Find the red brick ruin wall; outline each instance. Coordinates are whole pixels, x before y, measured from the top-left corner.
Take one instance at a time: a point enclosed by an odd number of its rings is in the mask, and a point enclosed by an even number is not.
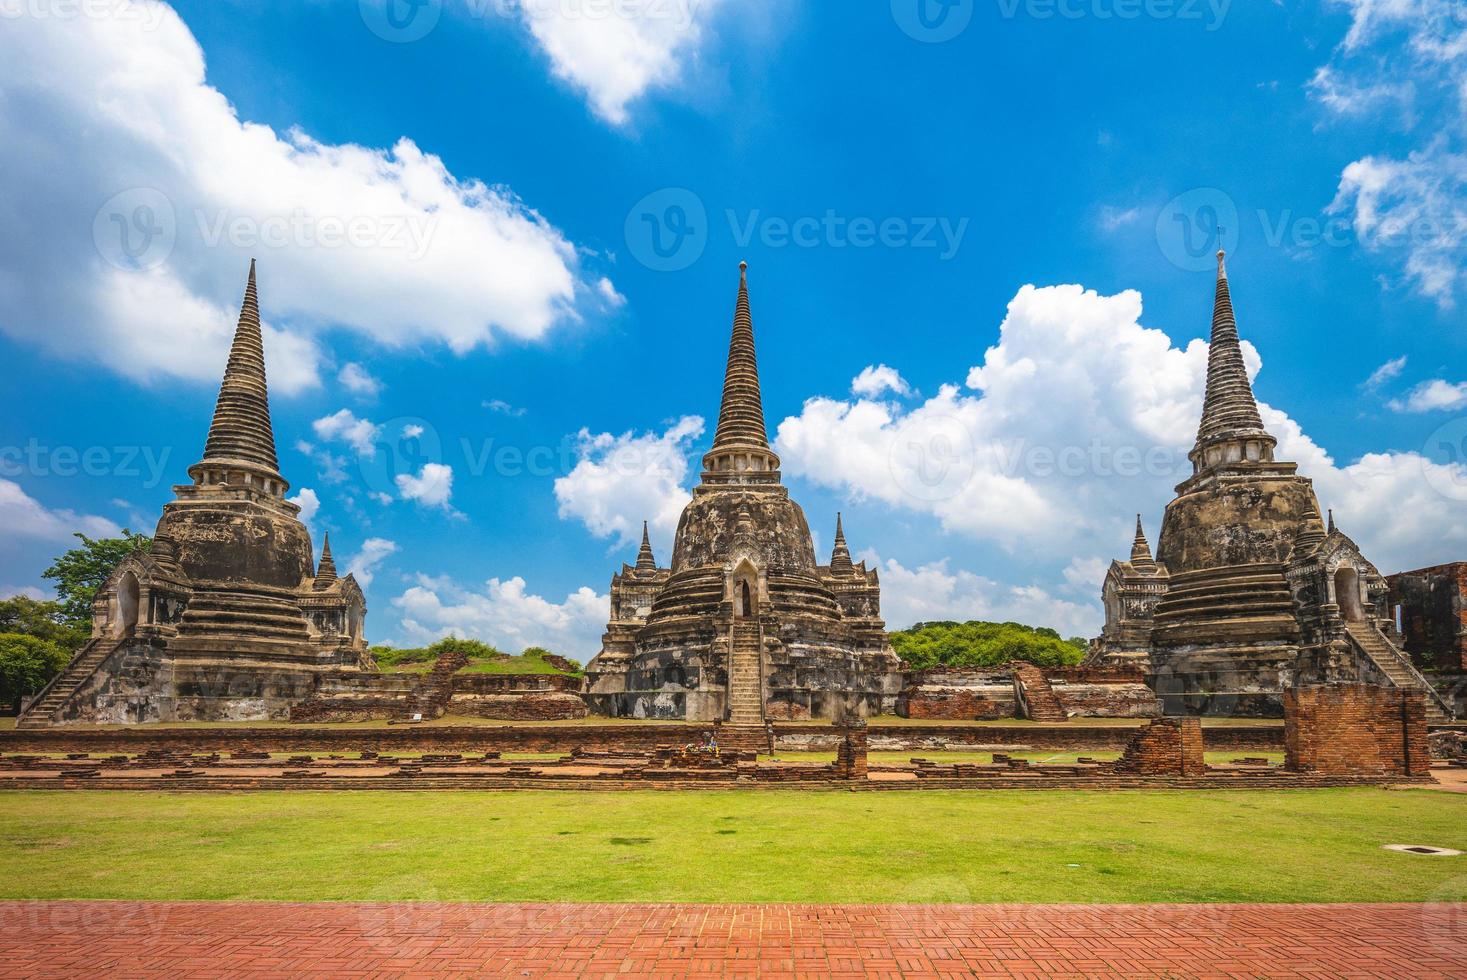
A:
[[[865,780],[868,776],[868,733],[866,727],[842,729],[835,767],[835,778]]]
[[[365,750],[391,753],[492,751],[569,753],[575,749],[649,751],[659,746],[701,739],[713,725],[642,725],[634,724],[555,726],[513,724],[500,726],[433,726],[399,725],[382,728],[342,729],[303,727],[183,729],[135,728],[114,730],[50,729],[0,731],[0,752],[112,752],[133,754],[151,750],[183,752],[241,751],[350,753]],[[1137,729],[1115,726],[1071,725],[1044,727],[905,726],[877,724],[866,731],[873,751],[924,751],[999,746],[1054,750],[1123,751]],[[1283,728],[1263,725],[1205,729],[1207,750],[1227,752],[1281,751],[1283,747]],[[837,751],[840,733],[830,728],[775,724],[776,747],[784,751]]]
[[[1454,563],[1389,576],[1390,602],[1402,607],[1402,625],[1408,651],[1419,665],[1450,673],[1467,672],[1467,563]]]
[[[1430,765],[1424,693],[1359,685],[1311,687],[1287,691],[1284,698],[1286,769],[1324,775],[1397,774],[1404,776],[1426,775]]]
[[[1114,764],[1113,771],[1120,773],[1161,776],[1202,776],[1206,770],[1203,735],[1200,719],[1195,717],[1157,719],[1139,732],[1126,748],[1121,759]]]

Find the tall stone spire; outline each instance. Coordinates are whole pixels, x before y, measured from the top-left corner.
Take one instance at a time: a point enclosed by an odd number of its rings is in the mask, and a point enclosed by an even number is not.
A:
[[[656,570],[657,566],[650,542],[648,527],[648,523],[644,520],[642,539],[635,567],[640,570]]]
[[[747,263],[741,261],[739,285],[722,395],[721,407],[712,450],[704,458],[704,483],[777,483],[779,459],[769,448],[765,425],[747,283]]]
[[[844,574],[850,574],[854,571],[854,567],[844,534],[841,515],[838,511],[834,546],[830,566],[832,572],[839,575]]]
[[[1219,251],[1215,298],[1204,407],[1195,447],[1190,455],[1196,470],[1216,464],[1248,460],[1270,462],[1276,441],[1264,428],[1248,377],[1231,299],[1224,252]],[[1249,442],[1255,444],[1252,452],[1247,451]]]
[[[329,532],[324,537],[323,547],[314,582],[314,589],[323,591],[338,580],[338,572],[331,551],[329,539]]]
[[[1147,570],[1154,569],[1156,565],[1144,532],[1141,517],[1138,513],[1130,563],[1133,567],[1139,570]]]
[[[747,263],[740,262],[740,277],[733,328],[729,348],[720,414],[714,441],[715,448],[731,445],[754,445],[767,447],[767,441],[747,283]]]
[[[279,496],[289,487],[279,473],[269,407],[257,289],[255,263],[253,259],[234,338],[202,459],[189,470],[196,483],[204,483],[204,473],[222,474],[232,470],[241,470],[274,481]]]

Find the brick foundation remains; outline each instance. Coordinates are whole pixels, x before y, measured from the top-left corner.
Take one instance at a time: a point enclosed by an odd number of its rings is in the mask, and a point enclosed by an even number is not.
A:
[[[1200,719],[1193,717],[1156,719],[1138,733],[1126,748],[1121,759],[1112,765],[1112,772],[1153,776],[1203,776],[1206,771],[1203,736]]]
[[[1397,774],[1406,777],[1427,775],[1430,764],[1425,696],[1419,692],[1359,685],[1355,686],[1321,686],[1302,688],[1284,692],[1286,768],[1291,771],[1329,775]]]

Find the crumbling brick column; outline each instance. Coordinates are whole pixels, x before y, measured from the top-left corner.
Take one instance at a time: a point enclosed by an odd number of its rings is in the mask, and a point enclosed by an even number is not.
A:
[[[1120,773],[1165,776],[1203,776],[1206,771],[1201,724],[1200,719],[1195,717],[1158,718],[1139,731],[1126,748],[1121,759],[1114,763],[1113,771]]]
[[[835,767],[837,779],[863,780],[868,777],[868,733],[866,725],[862,723],[842,728],[842,737],[838,749]]]
[[[1285,691],[1285,726],[1286,770],[1327,775],[1426,775],[1430,764],[1426,718],[1426,695],[1422,692],[1363,685],[1322,685]]]

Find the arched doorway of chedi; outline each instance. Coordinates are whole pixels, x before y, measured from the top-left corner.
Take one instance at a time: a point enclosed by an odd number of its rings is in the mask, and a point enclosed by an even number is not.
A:
[[[1359,573],[1353,566],[1341,566],[1335,573],[1334,578],[1335,600],[1339,607],[1341,617],[1347,622],[1363,622],[1366,618],[1364,603],[1362,599]]]
[[[117,611],[115,637],[124,638],[133,634],[138,624],[140,601],[140,587],[138,578],[129,570],[123,575],[118,584],[116,595]]]
[[[759,595],[758,572],[746,557],[734,569],[733,595],[735,618],[746,619],[755,618],[758,614],[758,599]]]

